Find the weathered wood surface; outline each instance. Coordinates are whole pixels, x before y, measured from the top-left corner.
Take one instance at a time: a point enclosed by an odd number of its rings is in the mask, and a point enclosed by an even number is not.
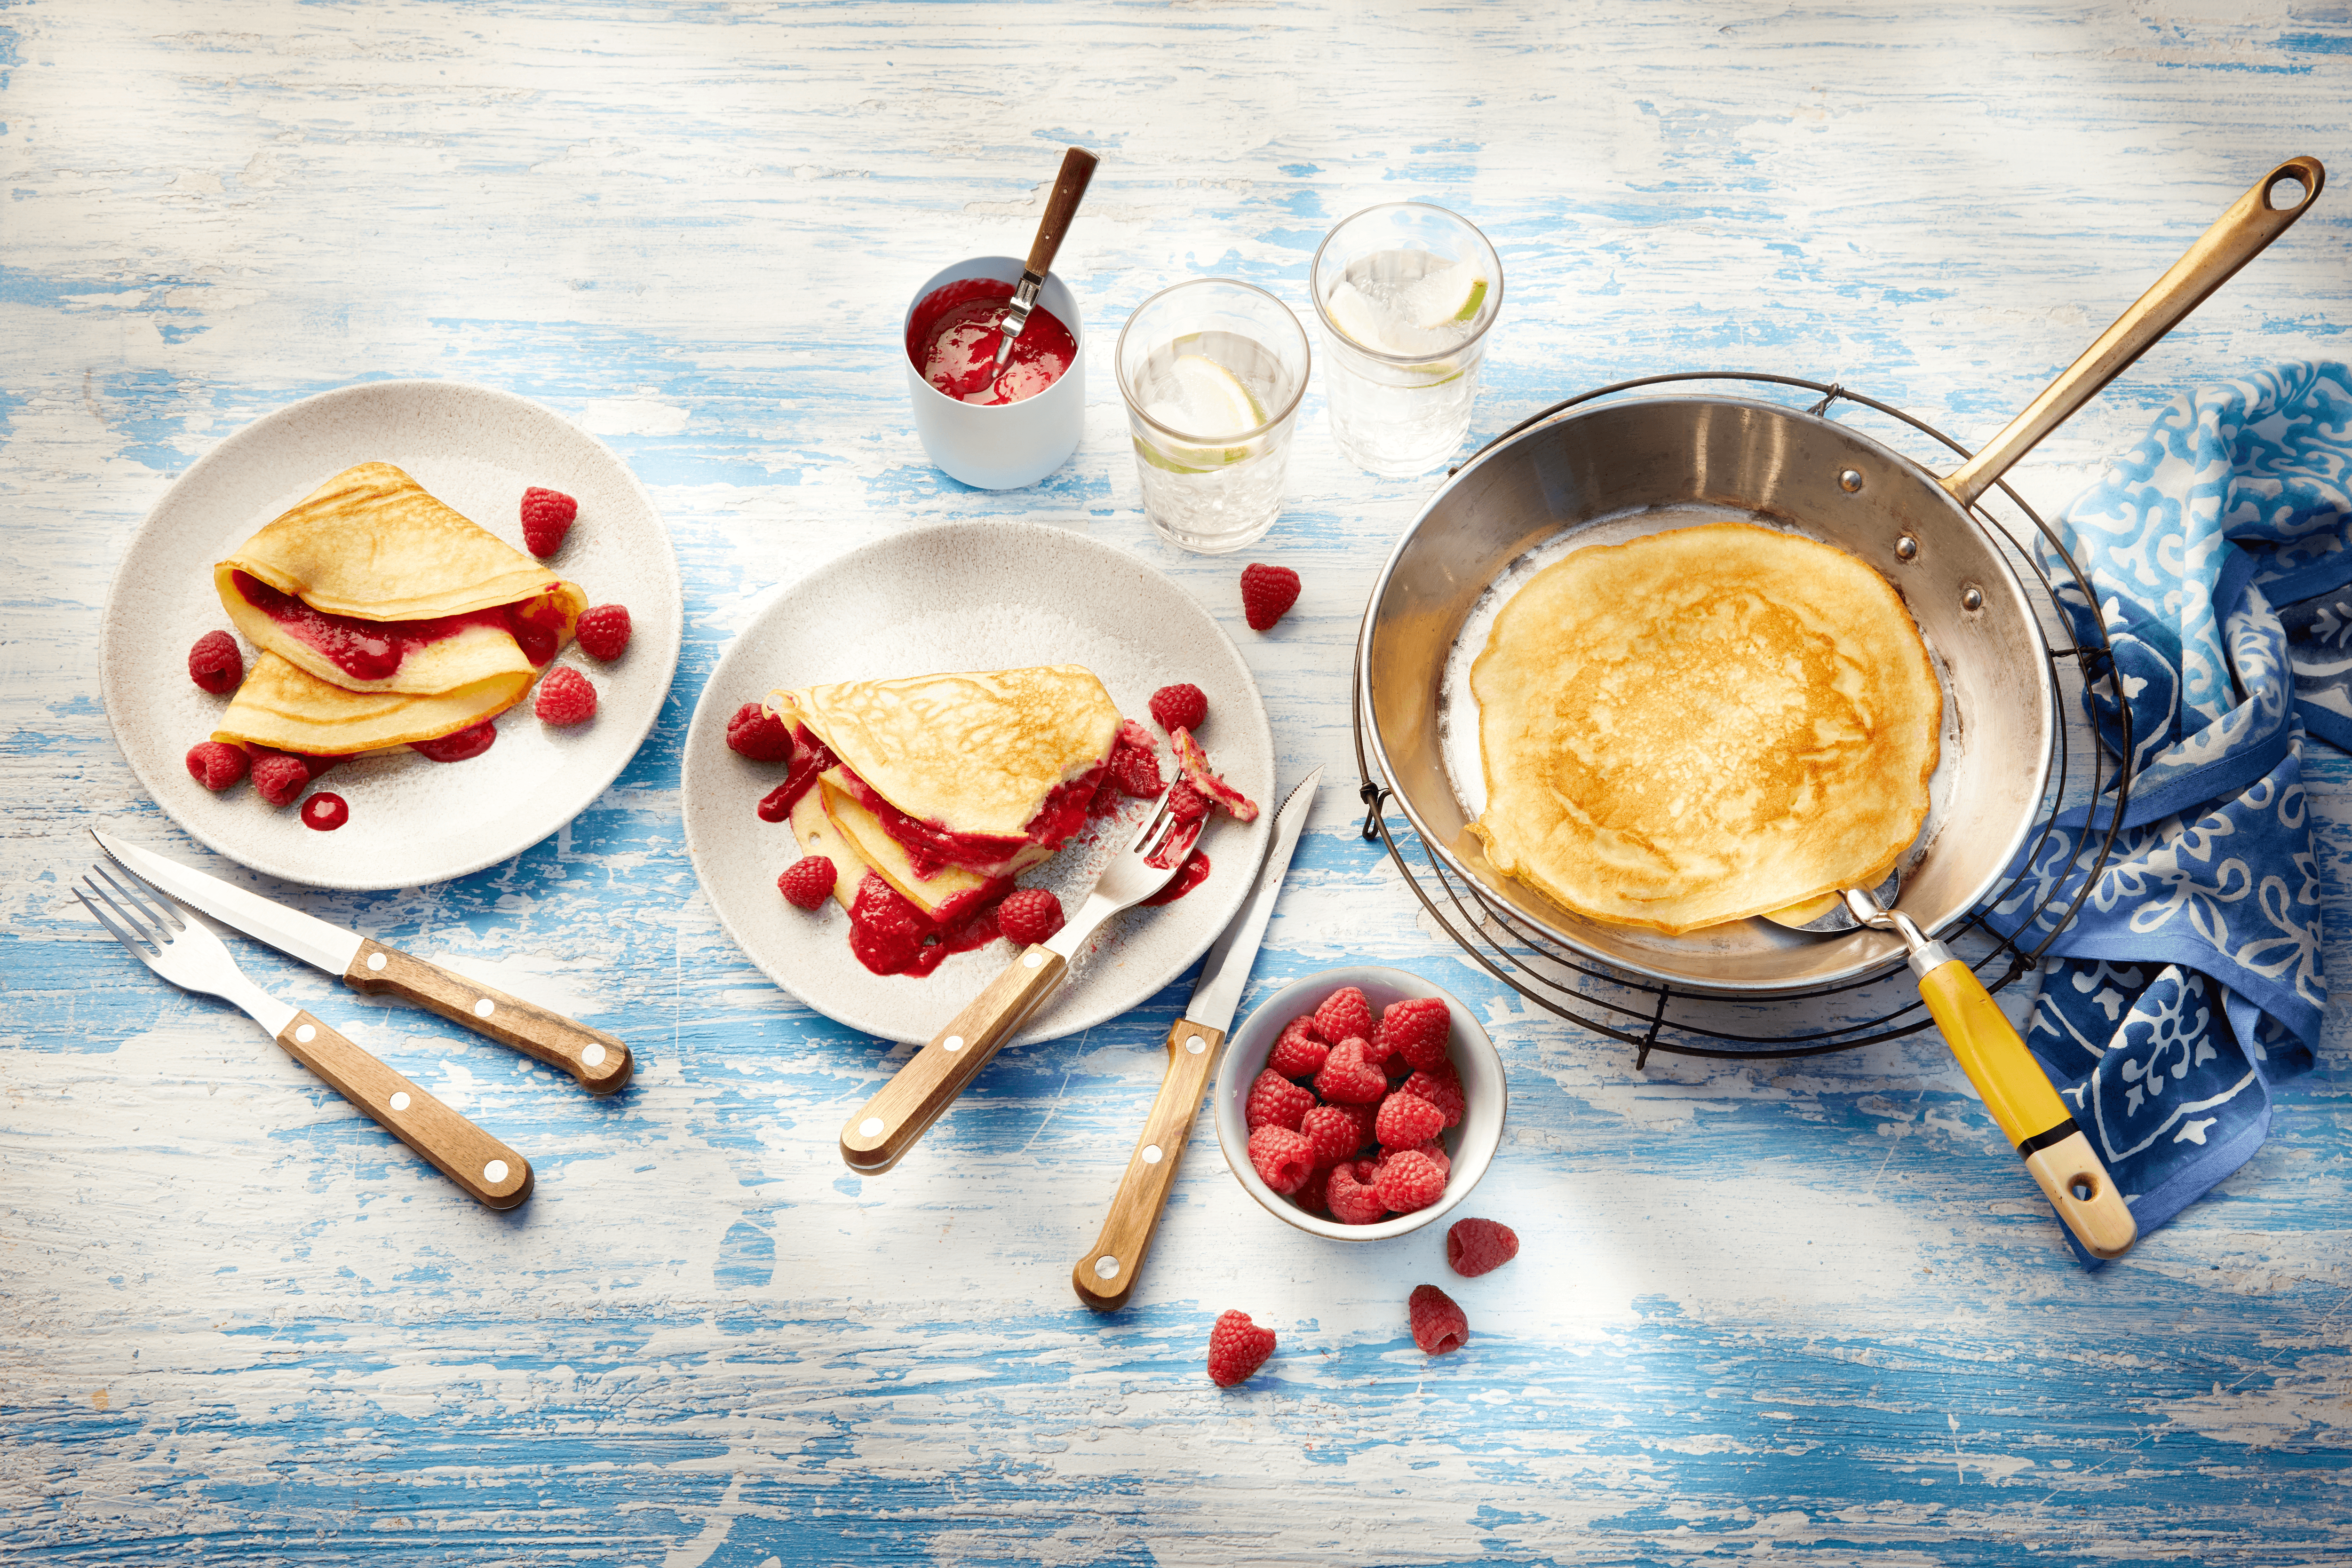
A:
[[[2344,1016],[2251,1166],[2116,1269],[2081,1273],[1947,1055],[1930,1040],[1782,1065],[1676,1064],[1543,1019],[1431,936],[1392,870],[1356,839],[1346,696],[1350,636],[1376,564],[1432,484],[1374,481],[1340,463],[1310,392],[1284,523],[1255,554],[1301,570],[1306,599],[1270,637],[1242,626],[1231,563],[1166,552],[1144,527],[1108,355],[1126,312],[1174,277],[1238,274],[1294,300],[1320,233],[1369,200],[1423,195],[1473,215],[1501,248],[1509,283],[1475,425],[1489,434],[1567,391],[1650,371],[1730,366],[1843,380],[1981,440],[2275,157],[2311,152],[2351,176],[2352,16],[2315,5],[298,5],[43,0],[0,11],[5,622],[0,1154],[0,1555],[18,1563],[205,1561],[730,1564],[859,1562],[2077,1562],[2314,1563],[2352,1552]],[[1518,1227],[1527,1253],[1487,1280],[1452,1282],[1435,1233],[1370,1247],[1310,1244],[1255,1209],[1210,1149],[1194,1148],[1135,1304],[1103,1322],[1068,1291],[1151,1096],[1181,985],[1115,1028],[1007,1054],[900,1170],[861,1183],[835,1155],[839,1122],[901,1060],[775,991],[719,933],[682,852],[678,741],[717,652],[778,589],[838,552],[922,520],[1041,517],[1135,549],[1223,615],[1265,688],[1287,776],[1320,761],[1332,774],[1258,971],[1262,988],[1341,959],[1395,961],[1458,989],[1496,1028],[1515,1079],[1509,1141],[1471,1207]],[[462,378],[541,399],[622,450],[667,515],[688,583],[689,638],[668,713],[620,783],[560,835],[457,884],[301,904],[626,1037],[644,1065],[615,1103],[416,1010],[367,1001],[249,944],[248,968],[531,1155],[538,1193],[514,1215],[485,1213],[224,1009],[151,983],[65,897],[97,822],[176,842],[116,754],[96,692],[96,625],[124,540],[176,472],[247,420],[313,392],[378,375]],[[909,431],[893,335],[913,282],[962,254],[1023,251],[1062,144],[1105,158],[1062,264],[1086,303],[1092,405],[1078,457],[1032,492],[971,493],[926,465]],[[2053,505],[2181,386],[2257,361],[2343,351],[2352,194],[2338,193],[2026,465],[2022,486]],[[1208,1322],[1231,1305],[1278,1328],[1277,1359],[1245,1390],[1218,1392],[1200,1370]],[[1474,1323],[1465,1353],[1427,1362],[1403,1333],[1403,1296],[1427,1278],[1453,1285]],[[2312,771],[2331,893],[2352,888],[2352,765],[2320,747]]]

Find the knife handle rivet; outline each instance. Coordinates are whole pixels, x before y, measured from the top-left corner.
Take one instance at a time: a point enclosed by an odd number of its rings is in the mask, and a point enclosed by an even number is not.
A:
[[[1100,1279],[1107,1281],[1113,1279],[1118,1274],[1121,1265],[1116,1257],[1106,1254],[1097,1259],[1094,1266],[1094,1270]]]
[[[949,1053],[958,1052],[963,1048],[966,1042],[961,1035],[948,1035],[942,1042],[942,1049]]]
[[[1031,951],[1023,960],[1024,967],[1033,969],[1041,967],[1044,960],[1044,955],[1042,951]]]
[[[583,1062],[591,1068],[601,1066],[606,1058],[605,1049],[599,1043],[592,1042],[583,1049],[582,1055]]]
[[[880,1117],[868,1117],[860,1123],[858,1131],[861,1136],[873,1137],[877,1135],[883,1131],[884,1124]]]
[[[297,1042],[309,1043],[316,1038],[316,1030],[314,1027],[306,1023],[298,1027],[295,1032]]]
[[[1197,1034],[1188,1037],[1184,1047],[1189,1054],[1202,1054],[1207,1049],[1205,1040]]]
[[[383,953],[378,952],[370,954],[367,959],[367,967],[372,971],[379,972],[385,968],[387,962],[386,956]]]
[[[489,998],[482,998],[475,1003],[472,1010],[477,1017],[486,1019],[491,1016],[495,1009],[495,1003]]]
[[[404,1092],[396,1092],[391,1098],[389,1103],[391,1109],[396,1112],[403,1112],[408,1109],[412,1102],[408,1093]]]
[[[1164,1157],[1162,1149],[1157,1144],[1144,1146],[1140,1153],[1141,1159],[1148,1165],[1158,1165]]]
[[[486,1165],[483,1173],[484,1178],[492,1185],[505,1181],[509,1175],[509,1168],[505,1162],[499,1160],[492,1160]]]

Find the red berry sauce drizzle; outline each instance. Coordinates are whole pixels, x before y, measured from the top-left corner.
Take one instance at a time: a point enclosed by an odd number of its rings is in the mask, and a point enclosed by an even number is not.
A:
[[[946,285],[922,299],[910,318],[906,340],[908,356],[930,385],[948,396],[976,404],[1008,404],[1039,394],[1067,371],[1076,356],[1076,344],[1066,325],[1042,306],[1034,308],[1001,376],[994,366],[1002,334],[1001,324],[1014,285],[991,278],[968,278]]]
[[[343,798],[335,793],[323,791],[311,795],[303,804],[300,810],[301,821],[310,828],[323,831],[331,831],[342,826],[349,819],[348,806]]]
[[[234,587],[248,602],[355,680],[374,681],[391,678],[413,648],[448,638],[473,625],[504,627],[536,668],[555,656],[563,614],[550,595],[456,615],[414,621],[377,622],[324,612],[240,570],[233,573]]]

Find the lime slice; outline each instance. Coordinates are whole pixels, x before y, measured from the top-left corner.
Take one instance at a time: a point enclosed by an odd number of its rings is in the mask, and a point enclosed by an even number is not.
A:
[[[1265,422],[1265,407],[1248,385],[1223,365],[1202,354],[1179,355],[1169,369],[1170,394],[1149,402],[1143,412],[1159,425],[1185,435],[1210,438],[1242,436]],[[1250,455],[1248,446],[1163,442],[1157,446],[1138,437],[1137,448],[1149,463],[1174,472],[1201,472],[1238,462]]]
[[[1428,273],[1403,290],[1399,298],[1400,313],[1416,328],[1430,330],[1453,323],[1475,320],[1487,291],[1487,280],[1480,274],[1475,263],[1468,260],[1448,264]]]

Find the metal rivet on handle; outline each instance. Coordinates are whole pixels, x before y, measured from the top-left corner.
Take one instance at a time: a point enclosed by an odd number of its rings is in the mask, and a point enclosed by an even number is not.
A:
[[[591,1068],[601,1066],[606,1058],[605,1049],[599,1043],[592,1042],[584,1048],[582,1054],[583,1062]]]
[[[1116,1257],[1106,1254],[1097,1259],[1094,1269],[1098,1278],[1107,1281],[1115,1278],[1119,1272],[1120,1265]]]
[[[1026,956],[1024,960],[1024,967],[1034,969],[1042,966],[1045,955],[1041,952],[1033,951]]]
[[[493,1160],[484,1167],[483,1174],[485,1180],[493,1185],[504,1182],[509,1175],[509,1167],[502,1160]]]
[[[495,1009],[495,1003],[491,998],[484,998],[479,999],[474,1004],[473,1011],[477,1017],[486,1019],[491,1016]]]
[[[1188,1053],[1198,1054],[1204,1052],[1207,1048],[1204,1038],[1198,1035],[1192,1035],[1186,1040],[1185,1048]]]
[[[859,1124],[860,1135],[867,1137],[877,1136],[883,1131],[884,1124],[880,1117],[868,1117]]]
[[[1919,547],[1916,538],[1907,535],[1900,536],[1895,545],[1895,553],[1898,559],[1907,562],[1915,559],[1918,556]]]
[[[1841,489],[1849,495],[1858,493],[1864,486],[1864,476],[1858,470],[1848,468],[1840,473],[1838,480]]]
[[[950,1053],[960,1051],[966,1043],[963,1038],[959,1035],[950,1035],[946,1037],[942,1043],[943,1050]]]
[[[317,1031],[313,1026],[307,1023],[299,1026],[295,1031],[295,1037],[298,1042],[308,1043],[315,1040]]]
[[[404,1092],[396,1092],[391,1098],[389,1103],[392,1110],[401,1112],[407,1110],[412,1103],[410,1095]]]
[[[367,967],[372,971],[381,971],[386,967],[387,961],[386,956],[381,952],[370,954],[367,960]]]
[[[1979,588],[1970,586],[1964,591],[1961,601],[1964,610],[1971,612],[1982,611],[1985,601],[1985,596]]]
[[[1157,1145],[1147,1145],[1142,1149],[1140,1156],[1147,1165],[1158,1165],[1164,1157],[1162,1149]]]

